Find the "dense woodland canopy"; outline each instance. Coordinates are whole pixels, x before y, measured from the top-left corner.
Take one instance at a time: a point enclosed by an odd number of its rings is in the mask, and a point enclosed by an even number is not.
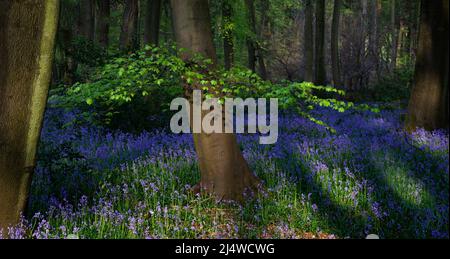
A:
[[[223,233],[227,237],[307,237],[307,233],[325,237],[361,237],[374,231],[385,237],[448,238],[448,141],[448,0],[52,0],[0,1],[0,231],[0,237],[67,237],[70,233],[87,237],[211,237],[211,233]],[[168,109],[172,99],[185,96],[192,102],[192,89],[201,89],[206,98],[247,97],[279,98],[281,142],[270,147],[256,147],[250,135],[195,133],[190,139],[165,133],[172,112]],[[204,207],[213,212],[219,205],[225,212],[220,218],[229,229],[204,230],[201,226],[217,221],[215,216],[203,218],[199,224],[195,215]],[[197,193],[212,195],[214,201],[233,201],[231,205],[207,201],[204,206]],[[238,206],[241,214],[237,213],[226,206]],[[115,224],[123,225],[126,231],[121,233]],[[177,215],[169,220],[167,209]],[[18,228],[5,228],[20,221]],[[86,225],[102,226],[94,230]],[[189,211],[181,212],[176,209],[182,207]],[[156,225],[164,219],[165,226]],[[114,197],[108,206],[108,197]]]
[[[276,81],[280,80],[313,81],[319,85],[332,84],[350,91],[361,92],[369,96],[380,95],[377,91],[380,87],[388,87],[387,76],[397,73],[409,80],[417,57],[420,1],[385,0],[309,1],[294,0],[272,1],[245,0],[241,1],[217,1],[209,1],[214,41],[220,65],[229,68],[233,66],[245,66],[255,71],[263,78]],[[61,4],[60,24],[58,29],[56,61],[53,70],[53,83],[73,84],[74,76],[77,80],[83,80],[83,71],[109,55],[117,55],[118,49],[126,52],[136,50],[147,44],[170,44],[175,41],[172,20],[172,10],[168,0],[152,1],[81,1],[63,0]]]

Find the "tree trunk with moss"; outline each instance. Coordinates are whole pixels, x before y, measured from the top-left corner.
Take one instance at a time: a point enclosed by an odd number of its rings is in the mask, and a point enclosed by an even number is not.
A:
[[[448,117],[449,113],[448,71],[449,69],[449,16],[449,0],[421,0],[421,18],[419,31],[419,43],[416,63],[416,67],[414,85],[409,105],[406,127],[409,130],[413,130],[419,127],[429,130],[444,128],[448,129],[449,123]]]
[[[199,185],[199,190],[212,194],[219,200],[233,200],[242,201],[244,197],[243,195],[246,190],[251,190],[256,191],[259,184],[259,180],[251,171],[241,152],[235,134],[223,134],[213,133],[211,134],[201,133],[199,134],[193,134],[195,147],[198,157],[201,176],[201,181]],[[173,20],[175,31],[175,35],[178,47],[189,50],[182,54],[182,58],[188,63],[196,53],[201,54],[203,57],[211,59],[214,63],[208,68],[211,70],[215,69],[217,60],[215,48],[214,49],[208,0],[171,0],[173,12]]]
[[[0,133],[0,229],[18,223],[20,215],[26,209],[30,184],[35,165],[36,153],[51,76],[54,41],[57,28],[59,1],[55,0],[25,0],[23,1],[0,1]]]

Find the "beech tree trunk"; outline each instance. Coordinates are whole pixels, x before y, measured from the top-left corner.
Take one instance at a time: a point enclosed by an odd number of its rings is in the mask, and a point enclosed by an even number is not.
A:
[[[137,34],[138,27],[139,7],[139,0],[125,0],[125,6],[123,15],[122,26],[120,37],[120,50],[126,51],[133,50],[137,48],[139,44]]]
[[[147,0],[147,12],[145,20],[144,37],[144,43],[146,44],[155,45],[159,45],[159,36],[161,16],[162,2],[162,0]]]
[[[304,59],[305,65],[304,80],[308,82],[314,82],[314,52],[313,17],[314,12],[312,0],[305,0],[305,13],[304,36]]]
[[[337,87],[341,86],[341,74],[339,48],[339,30],[340,24],[341,8],[342,4],[341,0],[335,0],[334,2],[333,19],[332,23],[331,40],[331,52],[332,64],[333,82],[333,86]]]
[[[316,24],[315,47],[315,85],[325,85],[326,81],[325,58],[325,0],[317,0],[316,5]]]
[[[419,42],[414,83],[412,94],[409,105],[406,127],[409,130],[414,130],[419,127],[429,130],[444,128],[448,129],[449,123],[449,102],[448,81],[449,57],[449,0],[421,0],[421,16],[419,32]]]
[[[99,0],[97,1],[98,5],[98,13],[97,26],[96,26],[98,31],[97,35],[97,39],[101,46],[105,48],[107,48],[109,44],[109,37],[110,17],[110,13],[111,5],[110,0]]]
[[[230,70],[233,65],[234,61],[234,47],[233,34],[233,30],[229,28],[229,25],[232,21],[232,7],[229,2],[225,1],[223,1],[222,6],[222,26],[224,54],[224,62],[225,68],[226,70]]]
[[[243,201],[243,194],[248,190],[257,190],[260,181],[252,173],[239,148],[235,134],[220,134],[216,133],[208,134],[202,133],[200,134],[193,134],[195,146],[198,157],[201,176],[201,181],[198,186],[200,191],[201,190],[214,195],[219,200],[228,200]],[[190,50],[182,54],[182,58],[188,62],[192,59],[194,54],[198,53],[212,60],[213,62],[209,69],[214,69],[217,61],[216,53],[214,48],[208,0],[171,0],[171,4],[173,12],[173,20],[175,31],[175,35],[178,47]]]
[[[0,124],[0,228],[4,228],[12,224],[18,223],[20,215],[26,210],[30,184],[35,165],[35,157],[48,91],[51,75],[54,41],[57,28],[59,1],[55,0],[26,0],[22,1],[0,1]]]

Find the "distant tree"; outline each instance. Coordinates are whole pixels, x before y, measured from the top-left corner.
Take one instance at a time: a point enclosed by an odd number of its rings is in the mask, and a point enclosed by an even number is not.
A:
[[[396,0],[391,0],[390,7],[390,25],[391,35],[390,56],[389,71],[392,73],[395,69],[397,64],[398,44],[398,37],[399,39],[398,32],[399,32],[396,11]]]
[[[79,34],[87,39],[91,41],[94,41],[95,33],[95,2],[92,0],[80,0],[80,4],[79,23]]]
[[[248,68],[255,72],[256,72],[256,61],[257,63],[256,48],[255,35],[253,35],[247,38],[248,60]],[[249,26],[251,33],[255,33],[256,31],[256,18],[254,0],[245,0],[247,11]]]
[[[304,35],[304,59],[305,65],[304,80],[308,82],[314,82],[314,38],[313,19],[314,15],[313,11],[314,9],[313,5],[312,0],[304,0],[305,4],[305,12]]]
[[[314,82],[318,85],[324,85],[326,82],[325,58],[325,9],[326,5],[325,4],[325,0],[316,0],[316,10],[315,15],[316,19],[315,40],[315,78]]]
[[[20,215],[26,210],[30,184],[35,165],[36,153],[51,76],[54,41],[57,29],[59,1],[55,0],[40,1],[35,0],[31,1],[0,1],[0,124],[0,229],[19,222]]]
[[[139,7],[139,0],[125,0],[125,5],[123,14],[122,25],[119,44],[120,44],[120,49],[125,51],[129,50],[133,50],[137,48],[139,44],[138,29]]]
[[[147,0],[146,3],[147,7],[145,19],[144,32],[144,44],[159,45],[159,38],[160,26],[161,16],[162,4],[162,0]]]
[[[333,85],[336,87],[341,86],[341,74],[339,50],[339,33],[340,21],[342,1],[340,0],[334,0],[333,17],[332,23],[331,38],[331,57],[332,63]]]
[[[224,51],[224,59],[225,69],[228,70],[233,66],[234,60],[234,46],[233,33],[233,29],[231,28],[230,27],[232,23],[232,6],[229,1],[223,1],[222,4],[222,32]]]
[[[368,4],[368,34],[368,60],[369,64],[368,66],[370,70],[370,76],[369,80],[377,79],[373,77],[380,75],[379,74],[379,59],[380,61],[379,54],[379,20],[381,9],[381,4],[380,0],[371,0]]]
[[[265,34],[268,29],[270,21],[269,20],[268,14],[270,11],[270,2],[268,1],[262,1],[261,4],[261,13],[259,35],[260,41],[257,45],[257,55],[259,71],[259,74],[262,79],[267,80],[268,75],[267,74],[267,70],[265,61],[265,57],[264,40],[268,40],[269,39],[264,39]]]
[[[101,46],[105,48],[107,48],[109,44],[109,38],[110,20],[111,4],[110,0],[99,0],[97,1],[98,9],[98,15],[96,20],[97,24],[96,26],[97,28],[97,39]]]
[[[245,191],[248,190],[256,190],[259,181],[253,174],[244,158],[240,149],[235,134],[221,134],[215,133],[209,134],[201,133],[199,134],[193,134],[195,147],[198,157],[201,176],[201,181],[198,186],[199,190],[205,191],[212,194],[219,200],[243,200]],[[176,39],[178,47],[189,50],[183,53],[182,57],[187,63],[191,62],[194,54],[201,54],[203,57],[211,59],[214,63],[209,67],[210,71],[215,69],[217,62],[216,52],[214,47],[211,26],[211,21],[208,0],[171,0],[171,4],[173,11],[173,20]]]
[[[448,72],[449,68],[449,0],[421,0],[421,12],[419,40],[413,91],[410,99],[406,127],[409,130],[414,130],[417,126],[430,130],[449,127],[449,94],[448,90],[449,76]]]

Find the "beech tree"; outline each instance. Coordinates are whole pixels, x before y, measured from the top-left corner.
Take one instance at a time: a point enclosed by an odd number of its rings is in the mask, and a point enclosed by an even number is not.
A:
[[[20,216],[26,208],[30,184],[35,165],[36,152],[51,76],[54,42],[56,32],[59,7],[59,0],[31,0],[27,1],[0,1],[0,133],[0,228],[6,227],[19,221]]]
[[[430,130],[449,127],[449,94],[448,90],[449,50],[449,0],[421,0],[421,13],[419,35],[419,43],[415,71],[414,86],[409,104],[406,128],[412,130],[421,127]]]
[[[247,189],[256,190],[260,182],[257,178],[251,171],[241,152],[235,134],[224,134],[213,133],[211,134],[201,133],[199,134],[193,134],[195,146],[198,157],[201,176],[201,181],[197,187],[197,190],[212,194],[219,200],[243,200],[243,194]],[[175,35],[178,47],[189,50],[182,53],[182,59],[191,64],[193,56],[197,53],[204,57],[212,60],[212,64],[208,68],[213,71],[216,67],[217,61],[216,53],[213,42],[213,36],[211,28],[211,20],[208,0],[171,0],[171,4],[173,11],[173,23],[175,31]],[[191,88],[186,85],[186,89]]]

